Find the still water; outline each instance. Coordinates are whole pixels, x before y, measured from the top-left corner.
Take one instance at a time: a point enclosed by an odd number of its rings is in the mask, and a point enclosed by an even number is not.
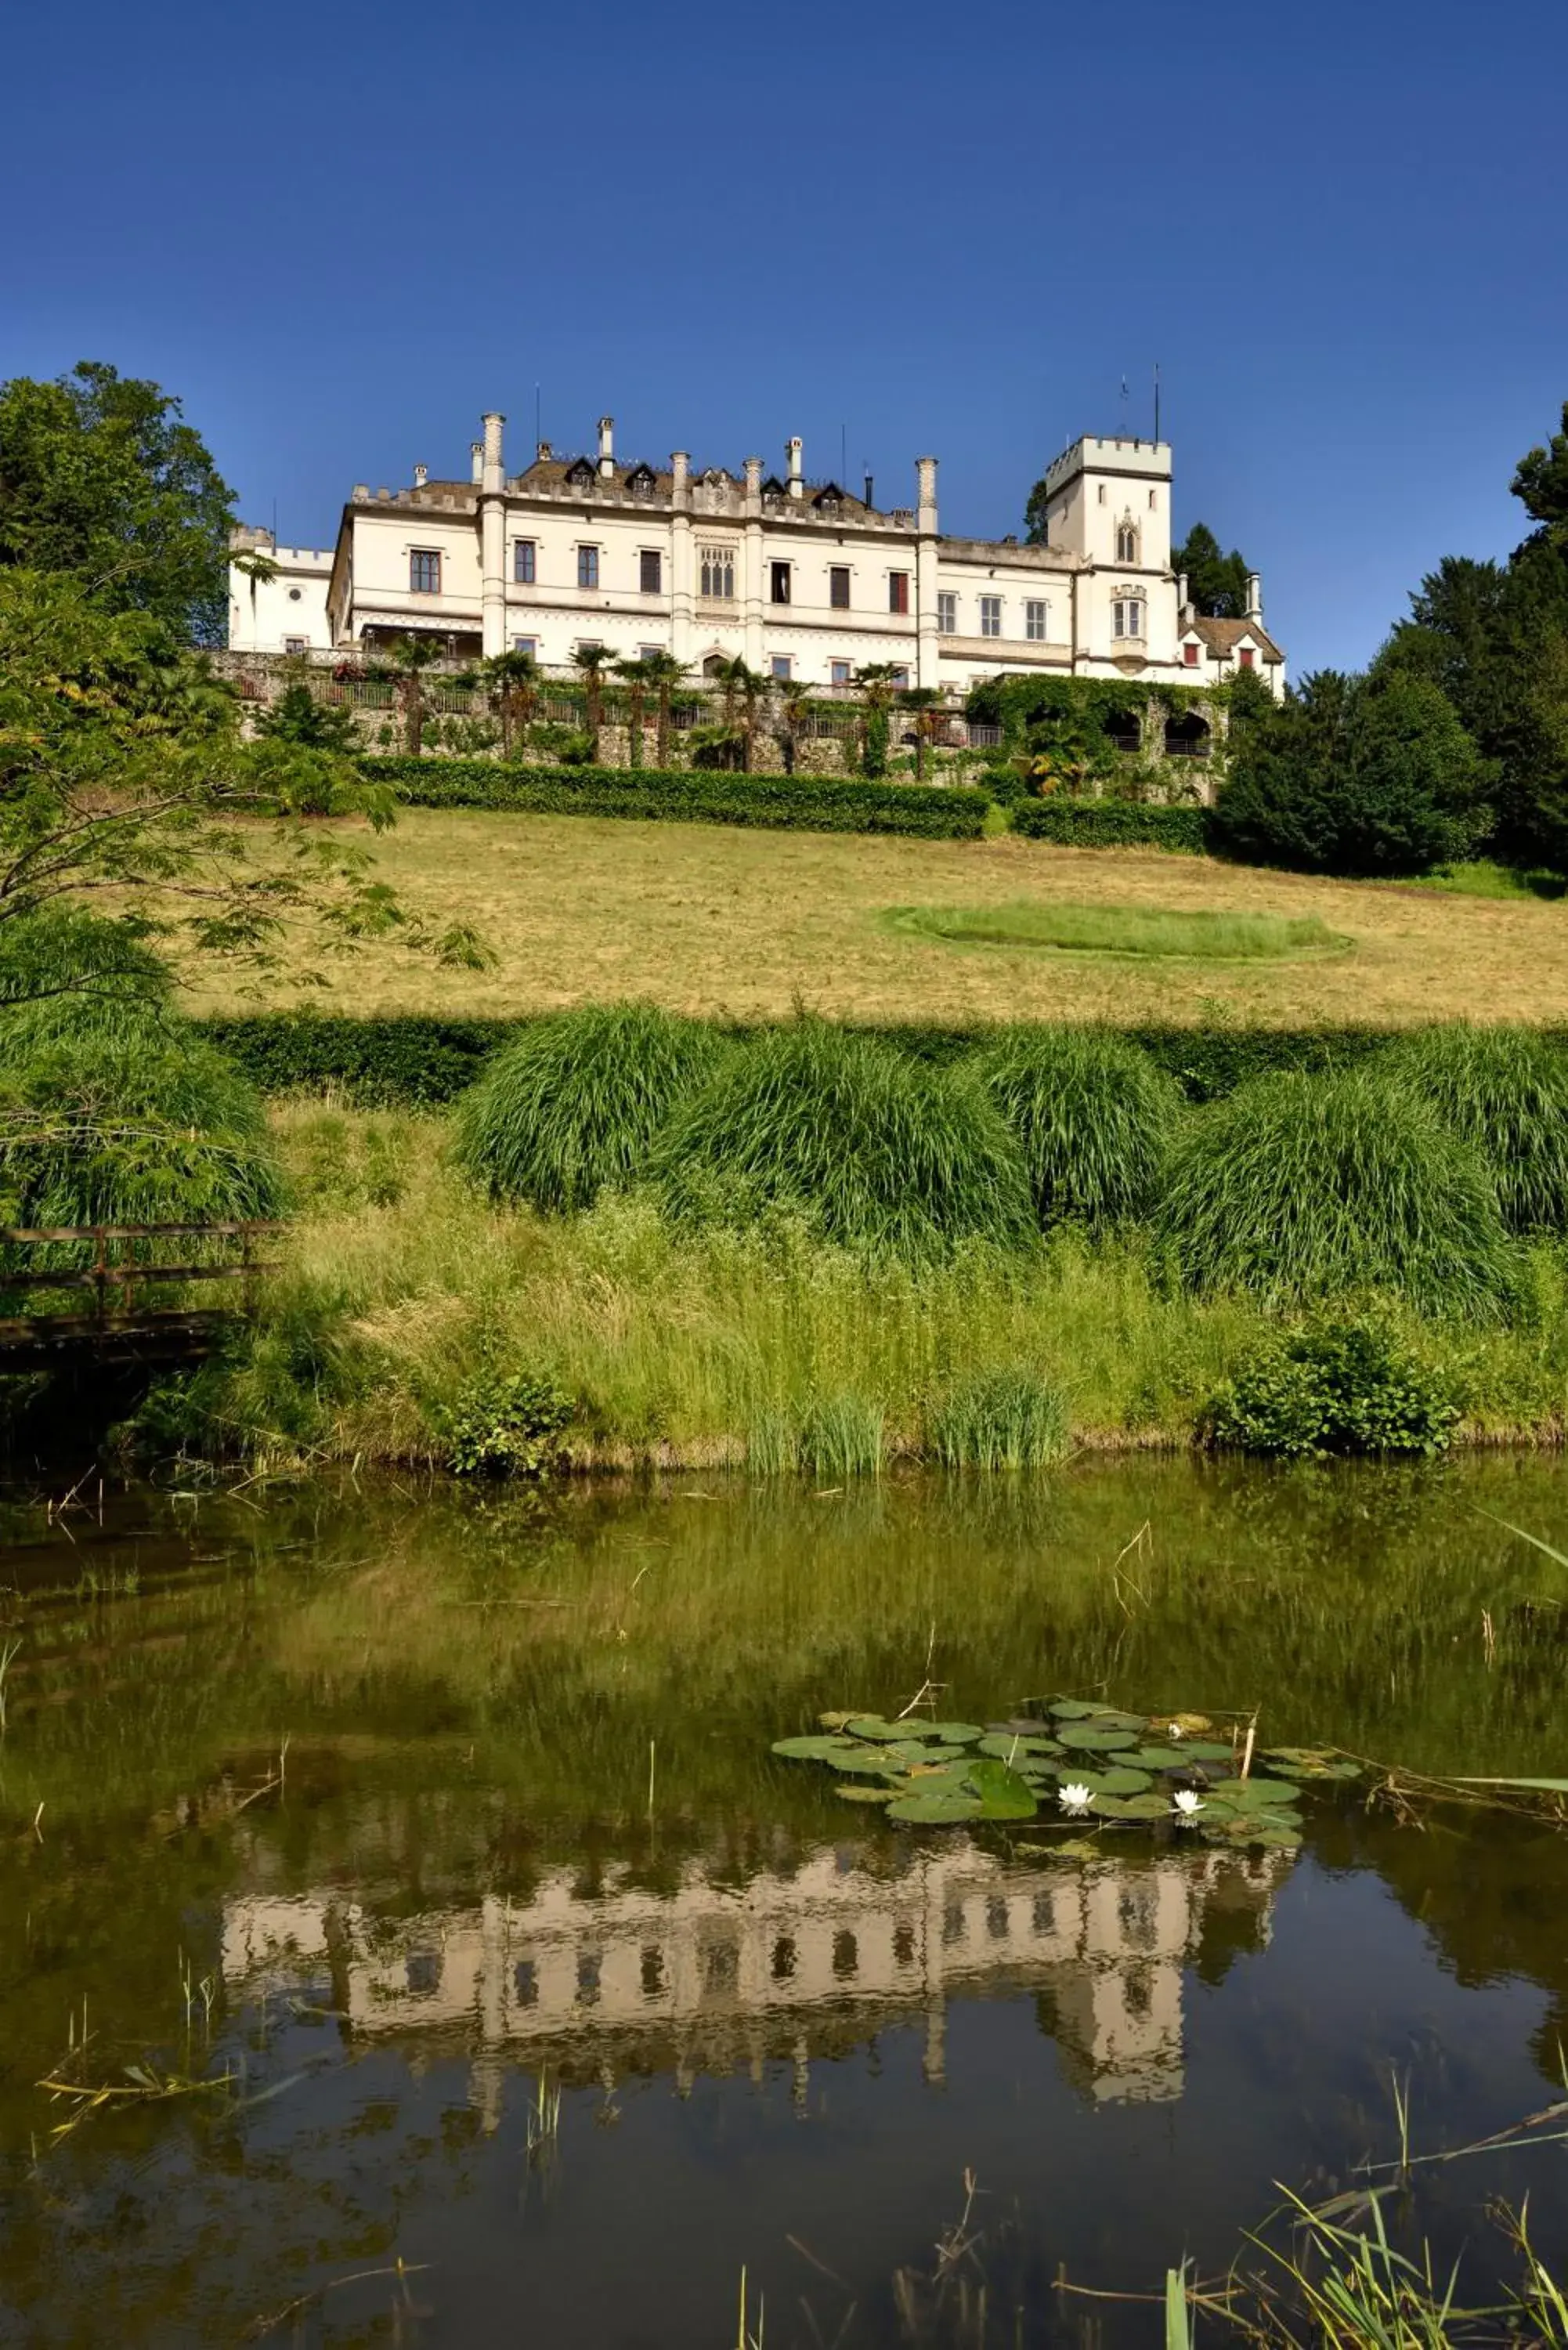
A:
[[[1356,1795],[1309,1796],[1304,1849],[1245,1856],[1121,1835],[1088,1864],[964,1831],[899,1832],[767,1750],[836,1704],[895,1710],[929,1677],[948,1714],[989,1720],[1055,1690],[1145,1709],[1262,1709],[1264,1734],[1446,1772],[1568,1772],[1568,1572],[1506,1530],[1504,1518],[1568,1545],[1568,1482],[1557,1462],[1496,1459],[1417,1470],[1257,1472],[1170,1461],[1078,1466],[1047,1481],[903,1482],[828,1493],[711,1480],[539,1496],[398,1487],[236,1495],[112,1492],[56,1516],[15,1494],[0,1519],[0,2340],[23,2344],[585,2345],[587,2350],[729,2350],[742,2273],[769,2350],[1158,2343],[1158,2310],[1063,2289],[1150,2293],[1183,2256],[1220,2272],[1289,2187],[1320,2198],[1398,2150],[1391,2080],[1407,2084],[1416,2150],[1459,2147],[1563,2096],[1558,2047],[1568,2036],[1568,1833],[1454,1810],[1404,1823]],[[1568,2247],[1568,2149],[1560,2145],[1425,2168],[1397,2215],[1481,2289],[1511,2264],[1485,2205],[1529,2198],[1532,2237],[1548,2258]],[[85,2110],[40,2083],[132,2086],[229,2081]]]

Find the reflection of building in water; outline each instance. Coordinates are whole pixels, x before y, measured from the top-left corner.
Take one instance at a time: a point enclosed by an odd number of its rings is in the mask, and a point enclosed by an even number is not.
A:
[[[354,2031],[367,2035],[457,2027],[483,2048],[571,2060],[573,2050],[638,2068],[671,2065],[682,2079],[789,2052],[800,2065],[876,2026],[926,2015],[928,2076],[942,2076],[945,2001],[953,1994],[1034,1992],[1072,2074],[1098,2099],[1174,2097],[1181,2093],[1183,1975],[1215,1927],[1225,1948],[1267,1939],[1272,1898],[1286,1857],[1198,1852],[1134,1863],[1012,1868],[975,1846],[960,1843],[919,1856],[897,1877],[876,1876],[829,1850],[787,1876],[760,1871],[739,1890],[714,1885],[694,1866],[672,1894],[639,1888],[622,1874],[586,1898],[565,1869],[546,1877],[524,1907],[493,1897],[473,1908],[381,1923],[355,1903],[312,1897],[238,1898],[225,1911],[223,1968],[233,1988],[299,1978],[302,1964],[323,1960],[332,1975],[332,2001]]]

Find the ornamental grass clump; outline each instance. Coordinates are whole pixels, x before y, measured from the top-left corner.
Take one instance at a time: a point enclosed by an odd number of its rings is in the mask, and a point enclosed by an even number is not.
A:
[[[1481,1159],[1413,1089],[1365,1068],[1310,1076],[1288,1073],[1255,1080],[1201,1113],[1172,1156],[1158,1211],[1158,1227],[1187,1285],[1196,1291],[1241,1291],[1272,1305],[1360,1292],[1393,1292],[1428,1313],[1494,1317],[1505,1307],[1511,1286],[1511,1259],[1494,1186]]]
[[[1396,1047],[1384,1066],[1429,1100],[1449,1126],[1482,1157],[1493,1176],[1504,1221],[1516,1233],[1568,1229],[1568,1057],[1560,1045],[1525,1029],[1456,1024],[1418,1032]]]
[[[1021,1143],[1041,1225],[1076,1221],[1099,1230],[1144,1214],[1154,1196],[1168,1152],[1184,1118],[1184,1102],[1179,1085],[1136,1045],[1101,1028],[1022,1026],[1006,1033],[979,1056],[978,1074]]]
[[[667,1208],[679,1222],[745,1224],[780,1211],[801,1215],[822,1238],[858,1250],[920,1256],[944,1252],[956,1241],[981,1237],[1010,1244],[1026,1237],[1031,1223],[1029,1186],[1019,1146],[976,1076],[966,1068],[936,1069],[881,1042],[812,1019],[757,1038],[676,1113],[659,1143],[655,1168]]]
[[[711,1076],[726,1051],[722,1039],[705,1024],[681,1019],[649,1003],[621,1003],[566,1012],[537,1020],[500,1052],[458,1106],[453,1142],[457,1162],[466,1174],[497,1199],[531,1203],[545,1211],[565,1212],[589,1207],[602,1191],[632,1183],[642,1175],[655,1137],[681,1100]]]

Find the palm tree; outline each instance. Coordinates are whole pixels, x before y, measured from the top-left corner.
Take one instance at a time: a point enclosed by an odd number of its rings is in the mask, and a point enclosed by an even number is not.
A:
[[[804,681],[790,679],[780,681],[777,689],[783,714],[783,747],[786,773],[792,775],[795,773],[799,741],[810,689]]]
[[[574,651],[572,659],[583,680],[586,728],[590,740],[590,755],[597,764],[599,754],[599,740],[603,721],[603,694],[607,677],[614,665],[614,658],[606,647],[597,643],[580,644]]]
[[[488,705],[500,720],[504,757],[510,758],[518,728],[527,725],[536,700],[537,665],[533,655],[514,650],[486,658],[480,665],[475,680]]]
[[[893,665],[880,662],[865,665],[855,672],[855,683],[862,694],[865,714],[862,729],[862,772],[868,776],[886,774],[888,724],[886,717],[895,694]]]
[[[656,694],[657,723],[656,762],[660,771],[668,771],[670,764],[670,740],[671,719],[671,699],[674,689],[681,683],[686,674],[683,665],[669,652],[658,651],[644,654],[637,666],[645,687]]]
[[[724,727],[732,737],[735,731],[735,713],[737,698],[744,704],[741,728],[742,746],[742,772],[751,773],[753,765],[758,706],[770,681],[751,668],[742,656],[723,662],[716,673],[722,695]]]
[[[615,665],[615,675],[626,681],[628,691],[628,764],[635,770],[642,768],[643,716],[649,682],[645,659],[619,659]]]
[[[915,723],[916,781],[923,781],[925,776],[925,757],[928,745],[934,740],[940,721],[939,713],[942,704],[942,696],[937,688],[906,688],[899,696],[901,708],[913,712]]]
[[[400,674],[399,694],[404,715],[404,750],[408,756],[418,758],[421,753],[427,706],[421,674],[442,658],[442,648],[430,636],[406,636],[397,639],[389,649],[391,661]]]

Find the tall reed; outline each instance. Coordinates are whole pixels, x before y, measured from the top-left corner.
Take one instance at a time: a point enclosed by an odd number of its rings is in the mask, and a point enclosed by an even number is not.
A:
[[[1021,1142],[1042,1225],[1075,1219],[1097,1229],[1144,1214],[1153,1198],[1168,1150],[1185,1116],[1180,1087],[1132,1042],[1104,1028],[1020,1026],[1006,1031],[979,1056],[981,1077]]]
[[[1493,1176],[1505,1221],[1515,1232],[1568,1228],[1568,1057],[1561,1045],[1536,1033],[1510,1026],[1454,1024],[1419,1031],[1395,1047],[1385,1065],[1391,1075],[1406,1079],[1435,1107],[1447,1123],[1484,1158]]]

